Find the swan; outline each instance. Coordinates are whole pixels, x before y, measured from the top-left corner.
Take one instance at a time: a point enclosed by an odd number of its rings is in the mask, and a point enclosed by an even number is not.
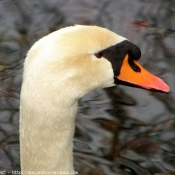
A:
[[[54,174],[54,172],[62,174],[69,174],[74,171],[73,164],[73,140],[75,125],[74,123],[77,111],[78,100],[85,95],[93,90],[122,84],[132,85],[151,90],[156,90],[164,92],[169,92],[169,86],[162,80],[145,70],[137,61],[141,56],[141,52],[139,48],[127,39],[107,29],[96,26],[75,25],[58,30],[42,38],[33,45],[27,54],[24,64],[23,82],[22,84],[20,102],[20,146],[21,172],[33,172],[43,174]]]

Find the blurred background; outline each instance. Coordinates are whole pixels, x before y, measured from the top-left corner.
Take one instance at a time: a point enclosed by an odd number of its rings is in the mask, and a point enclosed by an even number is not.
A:
[[[20,170],[19,141],[19,106],[20,90],[22,81],[23,63],[27,52],[36,40],[49,33],[64,27],[76,24],[93,25],[98,25],[109,29],[127,38],[134,43],[139,46],[142,52],[141,64],[151,72],[165,80],[170,86],[171,90],[169,94],[158,93],[135,88],[120,86],[96,91],[89,94],[79,101],[79,108],[76,121],[76,128],[74,142],[74,166],[76,171],[83,175],[175,175],[175,68],[175,0],[80,0],[29,0],[0,0],[0,172],[4,170],[10,175],[12,170]]]

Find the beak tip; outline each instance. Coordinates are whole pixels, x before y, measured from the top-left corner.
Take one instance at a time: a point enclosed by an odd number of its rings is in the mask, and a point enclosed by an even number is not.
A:
[[[166,87],[165,85],[164,90],[167,94],[170,90],[170,87],[165,83]]]
[[[158,86],[159,88],[158,89],[163,92],[168,93],[170,91],[170,87],[163,81],[164,80],[158,79],[158,83],[159,81]]]

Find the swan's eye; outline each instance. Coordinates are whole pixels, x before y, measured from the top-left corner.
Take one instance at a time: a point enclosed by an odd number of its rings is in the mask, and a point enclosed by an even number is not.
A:
[[[103,52],[99,52],[94,55],[98,58],[101,58],[103,56]]]

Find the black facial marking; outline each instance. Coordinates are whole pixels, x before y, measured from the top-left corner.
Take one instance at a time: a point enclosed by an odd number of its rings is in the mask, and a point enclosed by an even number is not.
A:
[[[141,72],[141,71],[140,67],[136,65],[131,57],[129,57],[128,62],[132,69],[136,72]]]
[[[116,75],[117,77],[120,73],[120,70],[124,59],[127,53],[129,56],[128,62],[132,69],[137,72],[141,72],[141,69],[135,64],[133,60],[138,60],[141,56],[141,52],[139,48],[134,44],[127,40],[125,40],[115,45],[101,51],[95,54],[96,57],[99,58],[103,57],[107,59],[107,60],[111,62],[115,77]]]

